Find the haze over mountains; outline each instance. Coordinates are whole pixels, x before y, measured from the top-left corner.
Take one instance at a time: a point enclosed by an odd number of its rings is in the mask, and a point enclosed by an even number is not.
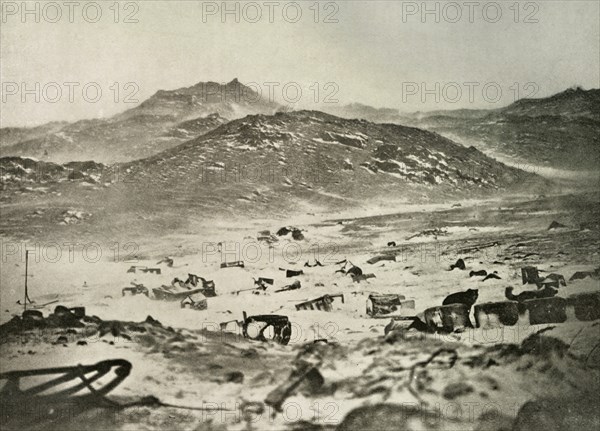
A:
[[[600,89],[585,90],[576,87],[546,98],[536,99],[521,99],[506,107],[492,110],[459,110],[423,112],[411,114],[402,114],[398,110],[383,108],[377,109],[363,105],[355,104],[332,110],[334,114],[349,118],[363,118],[370,121],[399,123],[437,132],[455,141],[468,146],[472,145],[490,155],[509,158],[523,165],[536,165],[575,170],[585,169],[597,170],[600,165]]]
[[[373,123],[363,120],[344,119],[317,111],[297,111],[270,115],[252,115],[225,123],[198,137],[149,157],[112,166],[95,162],[73,162],[59,164],[14,156],[1,158],[4,184],[19,183],[54,182],[85,179],[92,183],[110,183],[113,170],[118,170],[126,177],[122,182],[128,185],[139,184],[146,189],[155,185],[171,194],[178,185],[198,182],[201,187],[228,179],[232,182],[248,183],[257,185],[279,183],[284,186],[300,185],[309,188],[320,186],[337,191],[341,196],[352,191],[360,199],[363,188],[367,196],[384,183],[417,184],[429,186],[446,185],[458,190],[473,188],[503,188],[524,178],[520,171],[498,162],[472,147],[467,148],[439,135],[420,129],[398,125]],[[185,134],[182,128],[173,128],[171,134]],[[215,114],[204,118],[215,119],[222,118]],[[183,124],[195,125],[197,121],[193,120]]]
[[[257,114],[227,121],[222,115],[237,116],[242,105],[211,103],[207,106],[195,101],[193,87],[183,92],[162,93],[136,108],[108,121],[94,120],[87,123],[98,125],[93,129],[130,136],[154,133],[160,135],[137,153],[152,155],[127,162],[109,165],[95,161],[61,164],[48,161],[37,161],[17,156],[0,158],[2,174],[2,201],[5,205],[1,233],[15,235],[19,229],[33,229],[38,236],[50,229],[40,227],[62,223],[62,215],[71,211],[94,215],[82,224],[83,232],[121,232],[139,228],[139,235],[154,231],[158,235],[206,217],[261,215],[267,211],[271,216],[353,208],[371,203],[445,200],[450,197],[484,196],[492,191],[504,191],[546,184],[541,178],[498,162],[473,147],[465,147],[435,133],[403,125],[373,123],[365,120],[345,119],[317,111],[278,112],[273,115]],[[110,154],[107,149],[122,156],[132,153],[119,152],[119,144],[94,134],[104,154]],[[140,119],[162,118],[170,119],[149,130],[142,128]],[[246,105],[245,109],[272,110],[275,104]],[[135,125],[139,127],[110,132],[110,124]],[[215,107],[221,111],[197,119],[188,119]],[[74,150],[71,141],[63,140],[65,154]],[[68,234],[82,234],[79,227],[69,226]],[[89,136],[89,129],[82,128],[79,136]],[[185,110],[188,102],[195,108],[191,113]],[[158,152],[157,141],[168,148]],[[32,223],[21,223],[33,216]]]
[[[57,163],[88,160],[104,163],[124,162],[145,158],[211,131],[228,121],[255,114],[269,115],[284,109],[282,105],[266,99],[235,79],[228,83],[201,82],[189,87],[168,91],[160,90],[138,106],[108,119],[83,120],[73,123],[51,123],[33,128],[0,128],[0,146],[3,156],[32,157]],[[375,108],[358,103],[327,107],[326,112],[344,118],[357,118],[379,123],[393,123],[416,127],[436,132],[468,147],[473,146],[490,155],[515,161],[522,165],[540,165],[565,169],[596,169],[600,162],[600,90],[572,88],[553,96],[539,99],[521,99],[506,107],[492,110],[460,110],[421,112],[407,114],[391,108]]]
[[[143,158],[176,145],[213,129],[227,121],[251,114],[271,114],[281,107],[276,103],[267,101],[235,79],[224,85],[213,82],[202,82],[190,87],[167,91],[159,91],[138,106],[108,119],[81,120],[71,124],[53,123],[32,129],[22,128],[10,128],[0,129],[0,146],[3,156],[22,156],[60,163],[76,160],[93,160],[98,162],[113,163]]]
[[[85,120],[70,124],[54,123],[31,129],[2,129],[1,168],[3,219],[0,231],[11,236],[20,229],[33,230],[37,236],[62,222],[64,213],[71,211],[94,215],[80,227],[87,232],[118,232],[132,229],[132,219],[141,236],[152,229],[159,235],[178,226],[183,228],[198,218],[231,215],[289,214],[356,208],[371,202],[433,202],[459,197],[487,196],[493,191],[534,190],[543,194],[550,182],[496,160],[496,155],[508,156],[525,164],[546,164],[557,167],[598,168],[599,90],[572,89],[546,99],[524,100],[494,111],[467,110],[400,115],[398,111],[355,104],[335,109],[337,116],[317,111],[285,111],[281,105],[263,99],[236,79],[227,84],[203,83],[172,91],[160,91],[138,106],[108,119]],[[79,227],[71,226],[69,232],[77,234]],[[35,223],[22,223],[34,216]]]
[[[361,120],[347,120],[317,111],[299,111],[286,113],[278,113],[273,116],[255,115],[232,121],[198,138],[145,159],[123,165],[131,179],[128,183],[156,189],[154,185],[171,193],[181,187],[190,188],[183,178],[196,179],[204,189],[212,183],[221,187],[226,183],[240,183],[239,194],[249,185],[248,194],[240,196],[241,200],[266,200],[260,189],[269,186],[287,195],[286,188],[304,188],[307,193],[317,190],[327,195],[329,199],[346,198],[362,199],[379,194],[388,186],[396,188],[412,184],[431,186],[443,185],[459,190],[477,187],[494,189],[504,187],[523,179],[518,170],[506,166],[486,156],[475,148],[466,148],[436,134],[418,129],[389,124],[376,124]],[[273,198],[279,195],[275,190],[268,190]],[[252,187],[259,187],[259,193],[253,193]]]

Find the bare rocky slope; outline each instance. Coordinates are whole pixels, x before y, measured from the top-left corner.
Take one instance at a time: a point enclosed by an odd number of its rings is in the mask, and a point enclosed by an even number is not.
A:
[[[74,160],[93,160],[106,163],[120,162],[143,158],[179,144],[215,128],[229,120],[257,113],[271,114],[281,107],[277,104],[263,99],[255,92],[235,79],[224,85],[213,82],[201,82],[190,87],[169,91],[160,90],[138,106],[107,119],[80,120],[74,123],[53,123],[35,128],[0,128],[0,145],[2,156],[14,156],[33,157],[47,161],[62,163]]]
[[[474,146],[487,154],[507,156],[523,165],[542,166],[578,170],[582,169],[596,170],[600,164],[600,89],[584,90],[578,87],[573,88],[546,98],[534,99],[522,99],[504,108],[492,110],[467,110],[435,111],[426,113],[402,114],[392,109],[376,109],[361,105],[349,105],[341,109],[337,109],[334,113],[347,118],[362,118],[377,122],[390,122],[412,126],[436,132],[467,146]]]
[[[460,196],[487,196],[491,192],[504,192],[536,186],[544,187],[548,184],[536,176],[505,165],[472,148],[465,148],[437,134],[410,127],[343,119],[315,111],[301,111],[270,116],[254,115],[229,122],[206,134],[145,159],[109,166],[92,162],[61,165],[16,158],[0,158],[2,173],[3,232],[9,235],[32,229],[26,218],[42,208],[33,225],[40,234],[46,231],[42,226],[63,222],[65,212],[76,211],[94,215],[69,231],[101,232],[155,228],[158,232],[185,226],[203,217],[237,216],[242,217],[281,217],[335,209],[364,207],[373,202],[419,202],[443,201]]]

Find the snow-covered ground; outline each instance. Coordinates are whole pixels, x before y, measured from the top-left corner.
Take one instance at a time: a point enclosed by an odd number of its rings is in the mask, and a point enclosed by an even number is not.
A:
[[[3,343],[1,371],[94,362],[103,359],[122,357],[133,363],[133,373],[113,393],[115,397],[139,398],[150,393],[169,403],[187,406],[225,405],[239,412],[228,416],[222,413],[142,408],[117,414],[114,429],[157,429],[168,425],[178,429],[210,429],[213,425],[245,430],[247,424],[236,406],[245,401],[262,402],[273,389],[286,382],[296,357],[316,340],[325,338],[329,341],[319,369],[326,382],[324,392],[299,391],[289,396],[282,412],[268,411],[252,424],[258,429],[293,428],[305,421],[322,426],[336,426],[353,408],[378,402],[413,403],[420,401],[404,386],[401,367],[423,358],[437,347],[456,348],[463,362],[444,374],[433,369],[427,388],[428,412],[435,403],[496,403],[506,418],[513,419],[521,405],[533,396],[569,391],[569,379],[592,388],[597,374],[598,322],[579,322],[572,317],[564,324],[530,326],[525,315],[515,327],[476,329],[449,335],[422,335],[389,344],[382,337],[390,319],[373,319],[366,315],[366,300],[370,293],[397,293],[415,300],[415,307],[401,311],[407,315],[420,315],[426,308],[439,305],[449,293],[478,288],[478,303],[503,300],[505,286],[522,290],[520,266],[531,265],[569,277],[576,271],[595,269],[599,264],[597,231],[580,231],[573,226],[557,231],[547,231],[548,220],[570,220],[558,207],[521,208],[518,201],[464,202],[460,205],[407,206],[387,215],[365,210],[353,214],[336,214],[333,221],[306,215],[284,223],[260,219],[232,227],[225,221],[211,227],[212,235],[178,235],[137,244],[137,248],[101,245],[102,256],[96,261],[95,250],[59,246],[60,254],[48,244],[40,244],[29,263],[29,296],[38,304],[58,300],[63,306],[86,306],[86,313],[102,319],[141,322],[149,316],[181,332],[171,341],[148,336],[145,342],[110,336],[71,334],[67,346],[50,343],[60,335],[52,333],[45,342]],[[218,296],[207,299],[208,310],[181,309],[178,303],[163,302],[142,296],[121,296],[121,289],[136,281],[151,289],[169,283],[174,278],[186,279],[188,272],[215,281]],[[494,345],[517,344],[546,327],[554,327],[549,333],[569,345],[571,355],[588,361],[582,372],[568,358],[543,357],[551,369],[561,370],[563,377],[556,377],[527,355],[513,363],[505,363],[491,352]],[[241,319],[244,311],[250,314],[284,314],[292,321],[292,337],[288,346],[246,340],[230,325],[235,334],[221,333],[219,323]],[[2,323],[22,311],[16,300],[23,300],[24,254],[4,243],[0,293]],[[303,229],[304,241],[281,237],[272,246],[256,240],[257,232],[268,228],[274,234],[279,227],[292,224]],[[335,299],[332,312],[295,310],[295,304],[327,294],[344,294],[344,302]],[[356,284],[349,276],[335,272],[344,258],[376,277]],[[463,411],[457,421],[443,415],[442,429],[475,429],[485,409],[469,420]],[[574,281],[560,288],[559,296],[600,289],[596,279]],[[462,381],[471,388],[456,400],[443,395],[449,385]],[[264,292],[252,292],[254,277],[275,278],[275,284]],[[491,369],[469,366],[466,358],[482,358],[500,363]],[[482,277],[469,277],[469,270],[495,271],[502,278],[482,281]],[[160,275],[127,272],[132,265],[162,268]],[[244,373],[244,383],[226,382],[223,373],[234,370]],[[366,261],[373,256],[392,253],[397,258],[370,265]],[[301,289],[275,294],[274,290],[299,280]],[[220,268],[220,262],[244,260],[245,268]],[[463,257],[468,269],[449,271],[449,265]],[[281,268],[303,270],[305,274],[287,279]],[[156,263],[168,254],[174,259],[173,267]],[[98,426],[107,426],[103,415],[90,419]],[[508,222],[502,215],[507,207],[517,220]],[[304,267],[305,262],[321,261],[323,267]],[[530,371],[519,370],[529,361],[534,364]],[[434,226],[444,235],[426,234]],[[77,340],[86,340],[88,345],[75,345]],[[56,304],[44,308],[47,315]],[[405,240],[422,231],[424,235]],[[394,239],[396,247],[385,245]],[[135,254],[144,258],[128,260]],[[547,392],[552,383],[557,389]]]

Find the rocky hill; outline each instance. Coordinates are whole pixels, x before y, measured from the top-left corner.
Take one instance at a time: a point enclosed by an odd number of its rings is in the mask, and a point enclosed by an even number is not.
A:
[[[600,89],[585,90],[580,87],[574,87],[549,97],[538,99],[521,99],[501,110],[501,114],[509,115],[535,117],[558,116],[566,117],[570,119],[579,118],[585,118],[596,122],[600,122]]]
[[[472,145],[488,154],[508,158],[523,166],[541,166],[572,170],[597,170],[600,166],[600,90],[583,90],[577,87],[543,99],[522,99],[502,109],[490,111],[485,115],[481,115],[481,111],[474,111],[469,115],[460,118],[442,113],[417,119],[409,124],[439,133],[465,145]]]
[[[235,80],[223,85],[213,82],[201,82],[191,87],[168,91],[161,90],[138,106],[108,119],[84,120],[69,124],[53,123],[35,128],[12,128],[0,129],[0,145],[2,156],[14,156],[33,157],[53,162],[62,163],[74,160],[93,160],[106,163],[122,162],[146,157],[176,145],[211,130],[229,120],[252,114],[271,114],[280,108],[278,104],[265,100],[259,94]]]
[[[24,187],[30,186],[35,187],[54,184],[69,181],[77,181],[82,180],[92,184],[97,184],[104,174],[105,175],[109,166],[91,161],[75,162],[70,162],[63,164],[59,164],[51,162],[45,162],[30,158],[16,157],[2,157],[0,160],[0,181],[3,190],[11,188],[11,186]]]
[[[316,111],[300,111],[271,115],[254,115],[226,123],[201,136],[147,158],[110,166],[90,164],[86,167],[50,164],[27,159],[9,158],[0,159],[4,171],[2,201],[6,210],[2,230],[12,233],[27,218],[23,213],[34,213],[40,206],[53,208],[35,221],[40,224],[47,215],[55,218],[67,210],[95,214],[89,223],[96,223],[102,232],[139,229],[147,233],[148,229],[173,230],[205,218],[262,216],[285,217],[294,214],[364,207],[373,202],[443,201],[456,196],[485,196],[494,191],[507,191],[539,182],[539,178],[502,164],[473,148],[465,148],[437,134],[410,127],[344,119]],[[58,177],[38,174],[43,169],[58,171]]]
[[[390,124],[378,124],[360,120],[347,120],[317,111],[299,111],[288,113],[278,113],[272,116],[256,115],[230,122],[200,137],[148,158],[123,165],[131,179],[131,183],[156,184],[162,188],[166,183],[181,184],[180,177],[185,176],[209,182],[213,179],[230,177],[244,183],[250,181],[258,185],[271,184],[284,187],[299,183],[307,188],[323,188],[349,198],[371,195],[372,189],[381,189],[383,184],[441,186],[457,190],[476,188],[500,189],[524,180],[521,172],[493,160],[474,148],[465,148],[437,134],[414,128]]]
[[[345,118],[361,118],[376,122],[389,122],[416,127],[436,132],[466,146],[473,146],[487,154],[509,160],[522,166],[542,166],[572,170],[596,170],[600,165],[600,89],[585,90],[575,87],[547,98],[533,99],[522,99],[504,108],[492,110],[457,110],[422,112],[403,114],[396,110],[384,108],[379,109],[357,104],[348,105],[331,111]]]
[[[17,143],[42,137],[48,134],[57,132],[69,123],[65,122],[51,122],[37,127],[26,128],[12,127],[0,128],[0,149]]]

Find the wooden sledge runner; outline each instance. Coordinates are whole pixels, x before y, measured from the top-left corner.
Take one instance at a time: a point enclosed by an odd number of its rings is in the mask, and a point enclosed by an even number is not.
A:
[[[193,295],[197,293],[201,293],[205,289],[201,288],[190,290],[169,290],[169,288],[165,286],[153,289],[154,298],[158,300],[171,301],[180,301],[184,300],[187,296]]]
[[[101,361],[92,365],[82,365],[6,372],[0,374],[0,380],[7,381],[0,392],[1,421],[4,426],[10,423],[18,423],[22,425],[26,422],[32,425],[41,425],[49,420],[66,418],[56,413],[61,411],[65,412],[70,416],[77,411],[81,412],[90,408],[116,405],[105,396],[122,382],[130,373],[133,364],[123,359]],[[48,377],[41,383],[24,389],[20,387],[21,380],[31,378],[34,382],[41,377]],[[110,370],[114,370],[114,377],[98,388],[92,385],[109,374]],[[87,389],[88,393],[77,395]]]

